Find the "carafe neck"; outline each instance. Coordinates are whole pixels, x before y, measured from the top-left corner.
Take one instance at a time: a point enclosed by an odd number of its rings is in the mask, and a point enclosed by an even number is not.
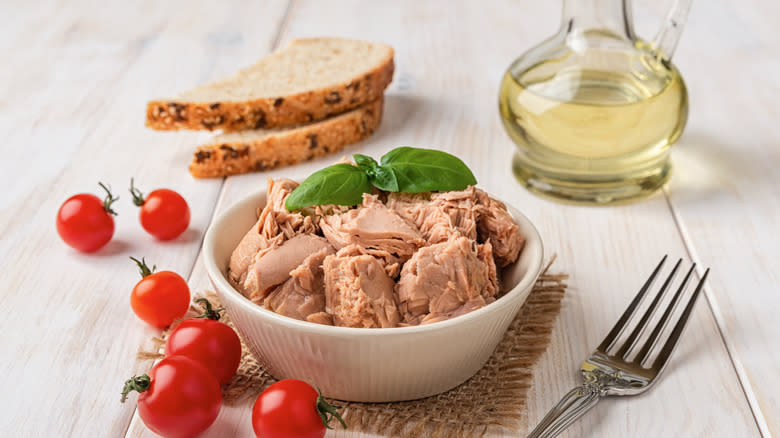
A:
[[[564,0],[561,31],[566,34],[582,34],[588,31],[595,31],[606,32],[617,37],[633,40],[634,36],[631,17],[630,0]]]

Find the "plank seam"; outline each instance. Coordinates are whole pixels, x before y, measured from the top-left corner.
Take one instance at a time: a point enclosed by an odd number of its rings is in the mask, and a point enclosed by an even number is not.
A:
[[[190,282],[194,271],[203,249],[203,242],[205,238],[205,233],[213,222],[217,211],[224,198],[226,191],[226,184],[228,177],[223,177],[220,186],[219,192],[213,207],[212,214],[200,240],[200,244],[192,264],[186,277],[188,283]],[[279,26],[272,40],[269,53],[276,50],[283,34],[285,33],[293,4],[295,0],[289,0],[282,15]],[[130,433],[130,429],[136,416],[137,410],[137,405],[129,417],[123,437],[128,438]]]
[[[742,362],[738,355],[735,347],[725,332],[725,322],[719,306],[711,291],[709,284],[705,284],[703,290],[707,304],[714,319],[719,335],[731,362],[754,419],[761,435],[765,438],[771,438],[772,435],[754,392],[746,371]],[[692,240],[682,219],[672,203],[668,188],[664,187],[663,191],[666,202],[689,258],[698,265],[696,269],[699,279],[703,274],[703,264],[693,244]]]

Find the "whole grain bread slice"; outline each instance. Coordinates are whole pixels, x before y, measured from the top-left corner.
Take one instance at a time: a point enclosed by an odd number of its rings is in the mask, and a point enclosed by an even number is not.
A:
[[[216,130],[233,131],[279,127],[315,121],[356,108],[378,99],[392,79],[394,70],[393,49],[385,45],[361,41],[337,38],[306,38],[293,40],[287,46],[234,75],[190,90],[173,97],[153,100],[147,104],[146,126],[159,130]]]
[[[360,141],[373,133],[381,121],[383,106],[383,97],[356,109],[319,121],[288,128],[265,129],[228,133],[215,136],[212,142],[198,147],[194,155],[189,168],[192,175],[197,178],[219,177],[264,170],[297,163],[330,153],[341,151],[347,145]]]

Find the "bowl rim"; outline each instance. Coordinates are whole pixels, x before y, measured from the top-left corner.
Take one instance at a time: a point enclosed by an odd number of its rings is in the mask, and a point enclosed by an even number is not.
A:
[[[454,324],[463,325],[486,316],[499,310],[497,303],[503,302],[507,303],[527,289],[532,288],[543,268],[544,249],[542,240],[538,230],[530,220],[515,207],[499,198],[489,194],[493,198],[504,203],[513,219],[523,230],[531,233],[534,239],[530,239],[527,232],[525,246],[530,241],[537,242],[539,247],[538,257],[532,259],[528,271],[515,286],[495,301],[483,307],[460,316],[430,324],[403,327],[371,328],[344,327],[319,324],[300,320],[282,315],[265,308],[251,301],[234,288],[220,270],[213,255],[217,238],[215,229],[238,213],[251,198],[266,198],[266,187],[255,191],[235,202],[219,214],[210,224],[205,235],[203,245],[203,261],[208,275],[218,290],[232,296],[234,302],[250,313],[295,330],[333,336],[372,336],[417,335],[435,332],[452,328]]]

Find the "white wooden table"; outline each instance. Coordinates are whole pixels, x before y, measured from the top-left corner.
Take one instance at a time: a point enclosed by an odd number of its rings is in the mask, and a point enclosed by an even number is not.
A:
[[[568,430],[565,436],[674,436],[739,437],[780,435],[780,127],[780,36],[777,32],[778,2],[725,0],[695,3],[675,60],[688,83],[691,101],[689,125],[674,151],[675,173],[668,189],[640,203],[614,208],[588,208],[559,205],[534,197],[514,182],[509,166],[513,146],[501,128],[497,113],[497,88],[504,69],[520,53],[557,29],[560,4],[527,0],[374,2],[305,0],[227,3],[187,0],[118,2],[4,0],[0,6],[0,149],[0,285],[3,299],[0,410],[0,436],[152,436],[134,416],[134,403],[119,404],[120,385],[130,375],[144,371],[134,364],[138,346],[156,332],[134,317],[127,299],[138,275],[128,255],[140,256],[184,275],[195,292],[209,287],[199,254],[202,237],[212,217],[246,193],[262,186],[268,176],[301,178],[334,160],[334,156],[266,173],[203,181],[193,180],[186,169],[193,146],[209,134],[156,132],[143,128],[145,100],[179,91],[232,72],[298,36],[334,35],[386,42],[396,48],[396,76],[388,92],[385,120],[374,137],[348,150],[377,156],[397,145],[435,146],[458,154],[473,168],[481,186],[520,207],[539,226],[549,252],[558,252],[557,270],[571,273],[571,287],[550,346],[537,368],[527,411],[532,424],[578,380],[576,367],[608,330],[653,264],[666,252],[713,268],[705,295],[661,383],[647,394],[630,399],[608,399]],[[53,226],[57,207],[72,193],[98,191],[97,180],[111,184],[122,196],[114,241],[96,255],[80,255],[60,242]],[[126,190],[131,175],[143,190],[170,186],[190,200],[192,228],[179,240],[161,245],[142,231]],[[224,409],[204,437],[251,436],[248,406]],[[666,5],[640,0],[633,8],[640,35],[652,35]]]

